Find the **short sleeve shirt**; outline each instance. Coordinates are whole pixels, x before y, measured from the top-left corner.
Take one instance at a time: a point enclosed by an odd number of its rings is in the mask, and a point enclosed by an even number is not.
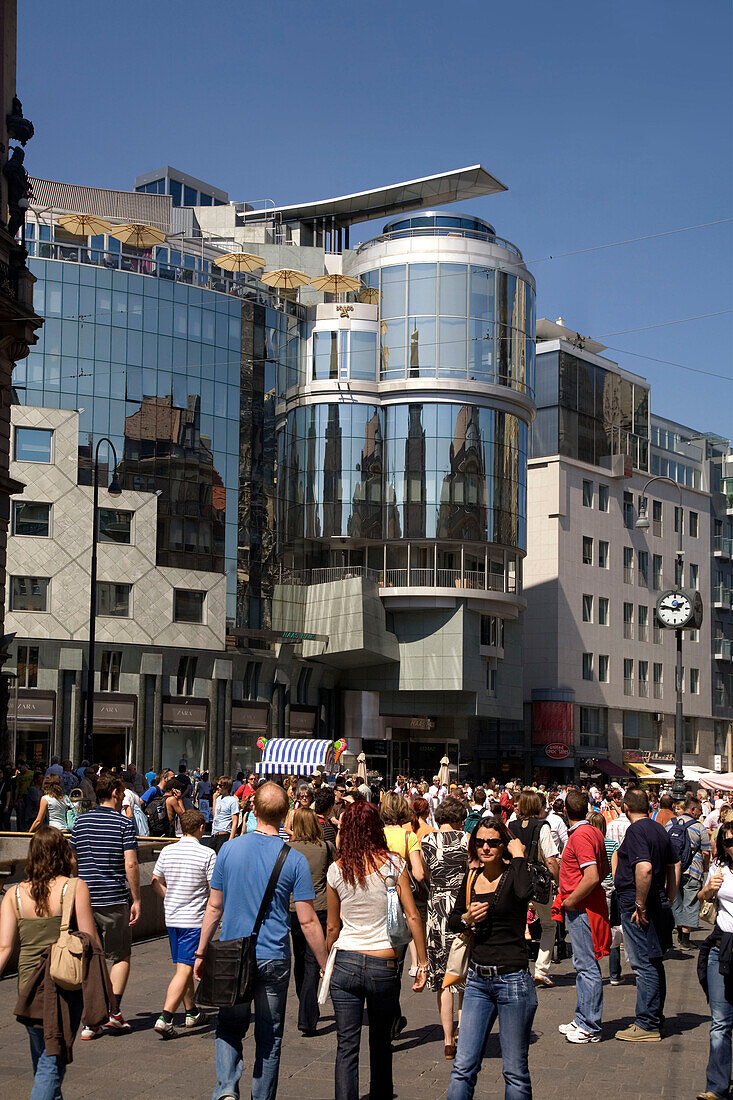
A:
[[[683,818],[688,828],[688,832],[693,854],[693,859],[687,870],[687,877],[702,880],[704,873],[704,865],[703,854],[712,850],[708,831],[702,822],[698,820],[691,824],[691,818],[687,815]]]
[[[674,850],[665,828],[649,818],[641,818],[629,825],[618,853],[616,871],[614,881],[620,903],[634,903],[636,895],[635,870],[637,863],[648,862],[652,867],[652,885],[650,893],[655,890],[657,898],[661,901],[666,887],[667,866],[676,862]]]
[[[231,795],[226,796],[222,796],[217,800],[214,820],[212,826],[212,834],[219,832],[229,832],[231,829],[232,819],[239,814],[240,807],[238,799]]]
[[[124,856],[126,851],[137,851],[136,830],[133,821],[110,807],[99,806],[93,810],[79,816],[72,829],[70,843],[76,853],[79,877],[85,881],[89,889],[92,908],[104,908],[128,903]]]
[[[408,855],[415,851],[420,852],[420,841],[410,827],[408,831],[400,825],[385,826],[385,835],[387,842],[388,850],[405,858],[406,851]]]
[[[600,871],[605,855],[605,846],[603,834],[598,829],[586,822],[580,822],[572,827],[569,831],[567,844],[563,850],[560,869],[559,886],[562,893],[569,894],[579,885],[583,877],[583,872],[586,867],[595,865]]]
[[[164,902],[166,926],[178,928],[200,928],[209,896],[209,887],[217,857],[213,850],[203,845],[194,837],[184,836],[178,843],[166,846],[158,857],[153,873],[167,887]]]

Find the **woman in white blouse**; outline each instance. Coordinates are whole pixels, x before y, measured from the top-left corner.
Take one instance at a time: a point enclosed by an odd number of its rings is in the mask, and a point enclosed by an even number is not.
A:
[[[733,1004],[733,820],[720,825],[715,846],[715,859],[711,865],[706,882],[698,895],[700,901],[717,900],[717,917],[713,931],[700,952],[708,951],[707,972],[707,992],[711,1015],[709,1058],[706,1075],[706,1090],[697,1094],[698,1100],[720,1100],[728,1096],[732,1065]]]

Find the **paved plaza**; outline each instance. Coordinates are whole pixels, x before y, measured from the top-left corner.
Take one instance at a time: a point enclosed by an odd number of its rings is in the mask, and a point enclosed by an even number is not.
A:
[[[705,1082],[709,1025],[707,1006],[695,975],[696,952],[673,952],[668,962],[667,1038],[660,1044],[624,1044],[612,1039],[616,1029],[632,1021],[635,992],[626,962],[624,984],[614,988],[605,983],[603,1042],[573,1047],[558,1034],[557,1025],[572,1019],[574,1007],[574,974],[567,960],[551,970],[557,988],[541,992],[530,1058],[535,1100],[582,1097],[586,1100],[610,1100],[660,1096],[674,1100],[691,1100]],[[162,1003],[162,994],[170,975],[167,939],[140,944],[134,948],[132,979],[122,1007],[133,1028],[132,1035],[76,1043],[63,1092],[67,1100],[208,1100],[215,1082],[212,1028],[205,1028],[164,1043],[151,1030]],[[395,1088],[400,1100],[446,1096],[450,1065],[445,1059],[434,994],[412,994],[405,975],[403,1006],[409,1025],[395,1046]],[[291,984],[278,1096],[283,1100],[330,1100],[333,1096],[333,1073],[336,1044],[333,1016],[329,1011],[322,1017],[317,1038],[303,1039],[296,1027],[297,1001]],[[25,1032],[12,1016],[16,988],[15,977],[0,982],[0,1096],[17,1100],[30,1094],[30,1060]],[[492,1035],[475,1096],[484,1100],[503,1097],[498,1040]],[[245,1042],[245,1075],[241,1092],[242,1100],[248,1100],[254,1041],[249,1036]],[[363,1033],[360,1084],[363,1097],[368,1093],[367,1032]],[[607,959],[601,965],[607,974]]]

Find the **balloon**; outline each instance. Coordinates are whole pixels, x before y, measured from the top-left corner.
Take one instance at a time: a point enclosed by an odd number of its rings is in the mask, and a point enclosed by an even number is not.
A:
[[[264,750],[267,743],[268,739],[260,735],[256,743],[257,747],[261,750]]]

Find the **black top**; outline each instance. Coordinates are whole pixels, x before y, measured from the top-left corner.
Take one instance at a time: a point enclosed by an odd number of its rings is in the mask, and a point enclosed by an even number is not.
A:
[[[528,969],[528,960],[525,936],[527,909],[532,889],[526,858],[513,858],[509,864],[495,894],[491,895],[476,894],[476,883],[480,878],[480,874],[475,877],[471,891],[471,901],[489,901],[490,910],[486,920],[473,927],[474,939],[472,962],[482,966],[511,966],[517,970]],[[448,920],[448,930],[454,933],[466,930],[461,920],[466,909],[465,901],[468,876],[467,872],[457,893],[457,900]]]
[[[640,862],[649,862],[652,866],[652,879],[647,904],[655,907],[666,899],[666,879],[668,865],[676,863],[676,858],[669,836],[664,827],[657,822],[645,817],[633,822],[628,828],[617,855],[617,867],[614,880],[620,906],[634,908],[636,894],[635,879],[635,865]]]

